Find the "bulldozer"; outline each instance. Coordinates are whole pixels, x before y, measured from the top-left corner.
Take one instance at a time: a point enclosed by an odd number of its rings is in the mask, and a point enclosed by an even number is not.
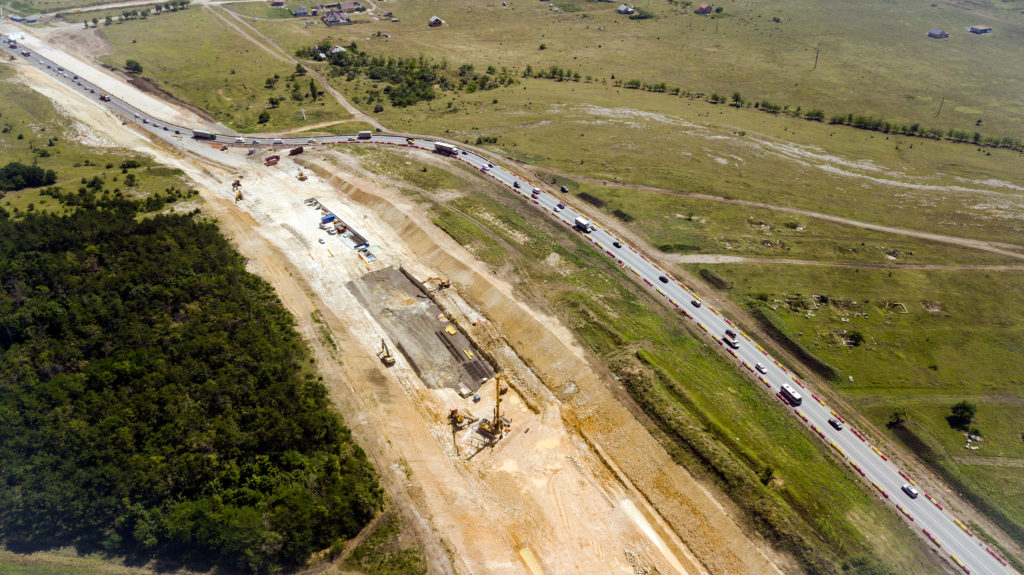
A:
[[[436,280],[437,282],[437,287],[435,291],[439,291],[451,287],[451,282],[445,279],[438,277],[431,277],[424,281],[424,284],[428,283],[428,282]]]
[[[382,348],[378,355],[383,364],[387,367],[392,367],[395,363],[395,358],[391,353],[384,339],[382,337]]]
[[[502,386],[502,381],[505,381],[505,375],[499,374],[494,379],[496,386],[495,404],[493,418],[492,420],[482,419],[476,429],[482,434],[489,438],[491,442],[501,439],[511,428],[511,420],[501,415],[500,408],[501,397],[503,393],[503,387],[507,392],[507,386]]]

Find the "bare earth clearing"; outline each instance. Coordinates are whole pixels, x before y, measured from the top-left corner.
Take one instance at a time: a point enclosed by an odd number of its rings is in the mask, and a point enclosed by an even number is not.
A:
[[[331,394],[359,440],[374,461],[392,501],[419,538],[433,573],[781,573],[767,544],[751,541],[708,493],[678,466],[607,388],[607,373],[594,368],[567,328],[516,300],[513,290],[436,227],[414,203],[375,182],[328,170],[308,153],[303,161],[314,174],[306,183],[297,180],[299,165],[289,160],[269,169],[240,151],[223,152],[202,146],[199,155],[188,155],[144,137],[96,104],[20,64],[27,83],[57,103],[67,114],[114,145],[152,155],[160,163],[183,170],[200,190],[206,213],[218,219],[254,271],[272,284],[313,348]],[[455,444],[446,418],[449,408],[458,407],[481,417],[493,404],[494,386],[484,386],[479,405],[448,390],[428,389],[399,353],[397,366],[386,370],[375,357],[385,331],[346,286],[369,272],[402,264],[421,280],[438,275],[450,278],[455,286],[436,297],[442,308],[512,380],[513,388],[501,402],[513,424],[509,437],[477,452],[461,432]],[[79,61],[29,38],[26,45],[77,70],[85,70],[112,93],[182,124],[198,123],[193,114],[159,102],[89,62]],[[302,202],[316,196],[378,246],[379,262],[367,266],[337,240],[317,229],[318,213]],[[235,205],[230,182],[241,175],[245,199]]]

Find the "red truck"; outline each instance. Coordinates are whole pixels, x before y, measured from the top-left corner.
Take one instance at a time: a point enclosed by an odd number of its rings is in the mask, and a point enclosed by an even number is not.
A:
[[[304,148],[302,146],[298,146],[289,150],[289,154],[287,155],[292,156],[301,154],[304,152]]]
[[[268,166],[272,166],[277,164],[280,158],[280,156],[275,154],[275,155],[270,156],[265,159],[265,165]]]

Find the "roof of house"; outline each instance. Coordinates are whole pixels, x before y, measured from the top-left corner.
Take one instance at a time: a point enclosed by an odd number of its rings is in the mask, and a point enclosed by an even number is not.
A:
[[[928,35],[932,37],[937,37],[948,36],[948,34],[943,30],[938,28],[934,28],[929,31]]]
[[[347,14],[340,12],[336,10],[330,10],[321,18],[327,24],[331,23],[335,23],[346,22],[350,20]]]

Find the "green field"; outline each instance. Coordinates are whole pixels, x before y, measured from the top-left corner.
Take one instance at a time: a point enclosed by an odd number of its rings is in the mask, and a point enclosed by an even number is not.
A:
[[[999,524],[1019,537],[1024,531],[1024,475],[1019,471],[1024,462],[1024,392],[1019,375],[1024,369],[1024,295],[1019,288],[1024,278],[1022,271],[952,271],[884,270],[730,264],[706,266],[734,285],[729,297],[752,307],[770,307],[809,350],[839,370],[831,387],[882,430],[896,407],[906,408],[909,421],[904,425],[940,455],[938,462],[965,478],[964,484],[1007,518]],[[965,450],[964,431],[952,428],[946,419],[952,405],[965,399],[979,406],[973,425],[983,434],[977,450]],[[851,333],[858,332],[865,338],[861,345],[850,345]],[[889,431],[887,440],[896,442],[900,436]]]
[[[193,7],[187,10],[100,28],[114,47],[113,52],[102,59],[108,64],[123,67],[126,59],[136,59],[144,68],[144,76],[152,78],[164,89],[183,100],[205,109],[229,127],[243,133],[270,132],[348,118],[347,112],[331,97],[324,95],[313,101],[308,92],[310,78],[306,76],[291,77],[296,72],[295,65],[277,60],[210,14],[210,10]],[[270,120],[262,125],[257,121],[264,110],[270,114]],[[273,108],[268,101],[272,97],[280,98],[279,106]],[[277,75],[274,87],[266,88],[266,81]],[[296,93],[289,85],[299,88]]]
[[[454,176],[467,182],[456,189],[446,187],[435,192],[409,190],[430,212],[435,223],[515,285],[520,294],[567,322],[588,347],[602,358],[674,440],[666,447],[695,474],[719,485],[749,511],[745,521],[805,563],[810,572],[829,572],[855,557],[883,557],[899,573],[927,573],[934,570],[922,546],[896,516],[882,506],[794,420],[728,362],[686,331],[678,316],[662,308],[618,268],[538,210],[527,209],[521,200],[487,181],[452,166]],[[401,166],[415,174],[426,165],[409,155],[384,150],[372,152],[371,165]],[[765,487],[758,477],[771,467],[772,478]]]
[[[85,145],[81,140],[88,135],[70,126],[48,99],[27,87],[12,80],[13,72],[8,68],[0,66],[0,96],[6,103],[0,118],[0,165],[14,161],[53,170],[58,174],[56,185],[66,192],[73,192],[97,176],[103,181],[104,188],[129,197],[147,196],[173,188],[187,191],[188,185],[180,171],[153,164],[147,156],[137,155],[124,150]],[[26,189],[0,196],[0,206],[15,214],[37,211],[65,212],[67,208],[54,199],[43,195],[40,189]],[[124,172],[120,165],[126,160],[134,160],[140,164]],[[135,182],[129,186],[124,180],[130,172]]]

